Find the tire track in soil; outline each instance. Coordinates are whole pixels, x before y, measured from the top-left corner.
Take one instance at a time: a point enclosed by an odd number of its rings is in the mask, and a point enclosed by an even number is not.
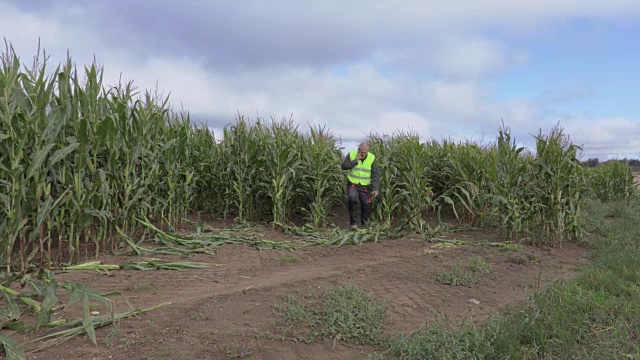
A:
[[[178,271],[150,271],[122,272],[112,276],[82,274],[74,279],[104,291],[119,290],[131,307],[145,307],[169,301],[174,305],[189,308],[208,299],[230,297],[248,291],[274,291],[279,288],[283,292],[315,283],[334,283],[351,281],[387,301],[391,317],[404,320],[398,330],[413,329],[424,320],[433,317],[432,309],[461,307],[468,310],[472,309],[468,299],[480,297],[482,302],[497,303],[510,300],[508,296],[501,296],[501,292],[513,292],[498,283],[487,285],[492,288],[492,293],[482,293],[487,281],[473,288],[455,287],[439,284],[435,280],[435,274],[443,270],[447,263],[455,262],[471,251],[458,248],[448,249],[435,258],[424,254],[425,243],[402,240],[392,245],[370,244],[374,246],[331,249],[313,249],[307,254],[297,254],[302,258],[307,257],[301,263],[284,265],[279,263],[277,254],[264,252],[247,255],[246,249],[236,249],[215,259],[226,264],[221,268],[193,269]],[[535,271],[519,266],[505,271],[519,271],[522,278],[529,279],[535,275]],[[150,286],[151,290],[135,291],[139,286]],[[211,261],[211,257],[191,261]],[[545,278],[554,278],[553,274],[547,274]]]
[[[284,287],[289,284],[317,282],[382,267],[386,268],[398,263],[423,256],[420,252],[424,246],[420,244],[416,249],[391,253],[387,251],[368,251],[358,257],[350,252],[336,256],[322,256],[314,261],[283,265],[271,256],[260,256],[257,264],[248,267],[232,263],[235,259],[231,257],[225,266],[206,269],[190,269],[179,271],[147,271],[118,273],[114,276],[94,275],[89,278],[81,276],[79,280],[87,281],[99,289],[110,290],[116,289],[130,293],[136,286],[165,283],[172,286],[154,288],[150,292],[155,303],[170,301],[174,303],[192,303],[211,296],[224,296],[237,294],[250,289],[258,292],[262,289]],[[135,300],[136,295],[127,297]],[[131,280],[123,282],[123,277]],[[123,283],[127,286],[122,290]]]
[[[142,341],[114,354],[113,358],[140,359],[157,358],[166,347],[175,348],[184,358],[226,358],[225,346],[243,341],[256,341],[264,359],[316,359],[320,358],[351,359],[358,355],[359,350],[340,346],[334,351],[331,344],[324,342],[310,345],[275,342],[271,339],[255,340],[255,334],[271,332],[275,315],[271,306],[283,295],[307,293],[318,288],[328,289],[338,284],[352,282],[388,302],[392,330],[408,332],[433,319],[432,308],[445,313],[453,319],[461,319],[473,308],[476,313],[475,319],[490,315],[497,307],[515,305],[526,297],[524,287],[535,279],[539,271],[536,265],[517,265],[509,263],[504,252],[480,247],[445,248],[434,255],[426,255],[423,250],[431,245],[422,241],[401,239],[383,243],[337,248],[307,248],[294,253],[302,262],[291,264],[283,263],[279,256],[291,253],[284,251],[255,251],[242,246],[226,246],[214,257],[198,255],[189,260],[225,264],[221,267],[176,271],[120,271],[108,276],[91,272],[72,272],[60,275],[58,279],[77,281],[103,291],[119,290],[134,308],[151,306],[170,300],[174,305],[122,323],[126,337]],[[471,255],[489,256],[498,277],[484,280],[474,288],[454,287],[437,283],[434,275],[454,263],[467,261]],[[568,246],[554,251],[534,250],[548,271],[541,275],[543,279],[553,280],[564,276],[552,270],[559,266],[571,267],[583,261],[580,248]],[[100,358],[111,350],[95,347],[84,339],[78,339],[73,342],[78,352],[85,351]],[[49,359],[68,358],[61,347],[41,354]],[[106,264],[136,260],[104,256],[100,259]],[[138,285],[153,284],[150,291],[135,290]],[[119,312],[130,306],[115,298]],[[166,260],[185,261],[179,257],[162,257]],[[480,305],[469,303],[470,298],[479,299]],[[161,349],[156,345],[163,341]],[[166,331],[172,331],[168,338]]]
[[[411,259],[395,262],[394,266],[384,269],[377,269],[367,276],[362,278],[359,282],[368,285],[373,293],[387,302],[389,309],[389,315],[396,320],[396,328],[400,331],[416,328],[413,319],[421,322],[429,316],[430,306],[434,306],[434,294],[433,277],[429,275],[430,267],[425,264],[424,258],[420,259]],[[407,269],[415,269],[408,273]]]

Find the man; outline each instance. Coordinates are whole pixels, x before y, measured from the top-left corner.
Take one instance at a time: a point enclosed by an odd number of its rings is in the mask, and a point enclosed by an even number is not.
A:
[[[374,199],[379,194],[380,180],[380,174],[375,159],[375,155],[369,152],[369,146],[365,141],[359,145],[358,150],[353,150],[347,155],[342,164],[342,170],[348,170],[348,203],[351,229],[357,229],[356,208],[356,204],[359,198],[361,209],[361,222],[362,226],[368,227],[372,195]]]

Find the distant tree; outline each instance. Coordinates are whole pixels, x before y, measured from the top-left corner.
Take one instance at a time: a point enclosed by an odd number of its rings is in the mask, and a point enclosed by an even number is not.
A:
[[[589,159],[583,162],[582,163],[583,166],[588,167],[595,167],[600,163],[598,158],[589,158]]]
[[[628,164],[634,171],[638,171],[640,168],[640,159],[626,159],[628,158],[620,159],[610,159],[602,162],[597,158],[590,158],[585,161],[582,161],[581,164],[584,167],[597,167],[598,165],[613,162],[624,162]]]

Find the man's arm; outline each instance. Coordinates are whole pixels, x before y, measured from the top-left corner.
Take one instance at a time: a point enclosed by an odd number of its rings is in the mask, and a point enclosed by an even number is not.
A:
[[[359,161],[355,160],[351,161],[349,155],[347,155],[343,161],[342,164],[342,170],[347,170],[351,169],[357,165]]]
[[[372,177],[373,192],[379,193],[381,180],[380,173],[379,169],[377,165],[377,161],[374,160],[371,170],[373,172],[371,173]]]

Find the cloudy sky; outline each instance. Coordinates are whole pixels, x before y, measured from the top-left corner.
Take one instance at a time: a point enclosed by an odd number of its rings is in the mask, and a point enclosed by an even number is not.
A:
[[[0,0],[0,35],[12,44],[22,59],[29,62],[36,51],[39,38],[54,64],[64,61],[67,50],[78,65],[91,63],[94,58],[105,67],[105,83],[115,84],[120,76],[134,80],[140,89],[158,89],[171,96],[171,107],[187,109],[194,118],[217,130],[232,122],[238,112],[252,119],[292,117],[304,129],[309,125],[325,125],[349,147],[371,131],[390,134],[397,130],[419,132],[424,138],[493,141],[503,121],[521,143],[528,144],[541,127],[546,132],[558,121],[574,142],[584,145],[583,158],[640,158],[640,108],[637,103],[640,72],[636,71],[640,52],[640,0],[453,0],[445,1],[421,0],[331,0],[319,1],[279,0],[208,1],[126,0],[33,0]]]

